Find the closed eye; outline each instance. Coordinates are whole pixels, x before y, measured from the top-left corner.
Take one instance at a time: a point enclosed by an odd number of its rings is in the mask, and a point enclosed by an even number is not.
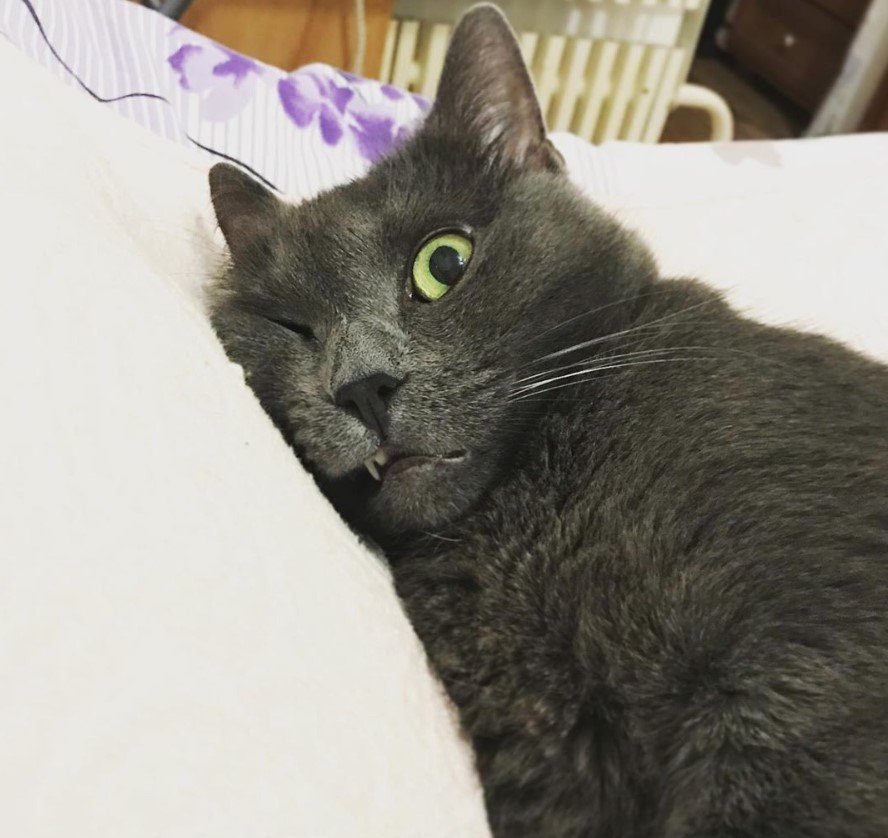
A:
[[[307,341],[317,342],[317,338],[311,327],[286,318],[266,317],[268,321],[298,336]]]

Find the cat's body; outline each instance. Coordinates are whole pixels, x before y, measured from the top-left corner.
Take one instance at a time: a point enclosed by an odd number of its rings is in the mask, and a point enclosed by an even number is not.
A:
[[[611,838],[743,836],[888,836],[888,370],[822,338],[761,326],[738,316],[715,294],[695,282],[659,280],[648,250],[575,192],[547,140],[520,54],[502,17],[485,6],[466,17],[454,36],[435,108],[417,137],[358,180],[296,207],[286,206],[230,167],[215,167],[211,176],[214,205],[233,258],[213,290],[213,321],[230,355],[241,364],[264,406],[347,521],[379,542],[391,560],[396,587],[475,747],[492,826],[498,836],[596,836]]]
[[[687,361],[644,363],[569,389],[527,438],[514,473],[442,539],[417,539],[393,565],[397,589],[472,738],[495,832],[505,836],[856,836],[888,835],[888,508],[888,407],[884,370],[820,339],[772,330],[739,318],[694,283],[662,283],[631,327],[660,322],[632,346],[647,361],[679,356]],[[701,305],[707,312],[707,351],[682,349],[700,340],[700,324],[687,308]]]

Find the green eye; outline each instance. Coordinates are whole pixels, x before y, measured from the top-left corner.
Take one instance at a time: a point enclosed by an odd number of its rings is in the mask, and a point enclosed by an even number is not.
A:
[[[470,240],[460,234],[448,233],[433,237],[421,248],[414,261],[412,278],[415,292],[426,301],[436,301],[445,295],[463,276],[473,251],[473,246]]]

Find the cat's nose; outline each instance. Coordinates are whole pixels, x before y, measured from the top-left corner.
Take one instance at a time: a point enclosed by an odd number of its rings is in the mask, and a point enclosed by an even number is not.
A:
[[[353,380],[339,387],[334,396],[334,400],[337,405],[352,410],[359,419],[383,441],[386,437],[388,422],[388,407],[389,399],[403,381],[385,373],[379,372]]]

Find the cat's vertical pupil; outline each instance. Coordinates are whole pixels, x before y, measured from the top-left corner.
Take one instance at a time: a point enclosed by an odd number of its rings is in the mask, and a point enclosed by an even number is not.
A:
[[[466,261],[453,247],[446,245],[441,245],[434,250],[429,259],[429,270],[432,276],[440,283],[449,286],[458,281],[465,269]]]

